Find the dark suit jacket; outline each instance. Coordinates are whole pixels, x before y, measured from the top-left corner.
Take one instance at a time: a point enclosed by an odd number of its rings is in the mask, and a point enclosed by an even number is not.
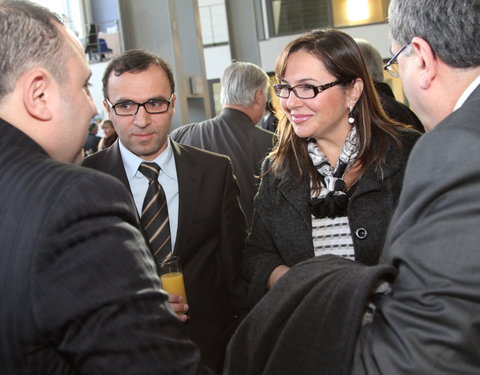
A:
[[[437,375],[466,374],[478,374],[480,370],[480,232],[478,228],[480,220],[480,85],[470,96],[461,108],[454,112],[421,138],[413,150],[406,169],[403,190],[386,240],[382,261],[398,268],[398,276],[392,288],[392,294],[385,296],[379,304],[372,323],[364,327],[357,351],[354,374],[433,374]]]
[[[270,274],[277,266],[284,264],[290,267],[314,256],[312,236],[312,223],[310,201],[310,182],[308,178],[303,180],[293,175],[279,181],[270,172],[262,178],[259,192],[255,199],[255,210],[251,232],[246,242],[245,271],[249,284],[249,303],[254,305],[267,291],[267,281]],[[389,221],[396,207],[401,188],[405,166],[410,152],[420,133],[409,129],[402,136],[403,148],[399,149],[392,145],[385,158],[385,163],[381,172],[373,165],[367,169],[353,190],[348,208],[348,215],[356,260],[369,265],[377,264],[384,243]],[[263,169],[268,170],[268,158]]]
[[[153,259],[137,226],[133,203],[125,188],[115,179],[100,173],[53,160],[32,140],[10,124],[0,120],[0,333],[0,371],[1,375],[46,374],[196,374],[200,358],[199,351],[187,338],[182,326],[170,311],[165,294],[161,290]]]
[[[199,345],[202,352],[202,361],[216,371],[222,367],[225,347],[236,325],[236,317],[242,314],[245,304],[246,285],[241,276],[244,242],[246,234],[245,219],[238,202],[238,187],[234,179],[230,162],[227,157],[172,142],[177,171],[179,190],[179,211],[177,236],[174,252],[180,257],[185,278],[187,297],[190,308],[190,320],[186,326],[189,336]],[[84,160],[84,165],[115,176],[129,189],[129,185],[121,157],[117,141],[109,148],[101,151]]]
[[[262,162],[273,146],[274,134],[270,132],[255,126],[246,114],[236,109],[224,108],[221,114],[215,118],[198,123],[183,126],[173,131],[169,137],[178,142],[229,156],[232,161],[233,170],[240,187],[240,201],[249,227],[253,213],[253,200],[258,188],[259,179],[255,177],[260,175]]]

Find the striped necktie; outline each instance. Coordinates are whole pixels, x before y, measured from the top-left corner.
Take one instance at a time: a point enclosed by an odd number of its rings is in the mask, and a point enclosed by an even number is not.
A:
[[[156,260],[161,262],[166,257],[170,255],[171,251],[171,239],[167,204],[164,191],[158,180],[160,168],[156,163],[150,163],[144,162],[139,166],[139,170],[149,181],[149,186],[143,204],[141,216],[141,221]]]

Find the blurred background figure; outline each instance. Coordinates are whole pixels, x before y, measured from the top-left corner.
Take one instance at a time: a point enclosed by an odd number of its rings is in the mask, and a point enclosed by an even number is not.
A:
[[[278,124],[279,141],[264,163],[259,191],[255,201],[255,208],[251,231],[246,244],[245,264],[246,275],[250,282],[249,301],[254,304],[295,264],[313,257],[325,254],[334,254],[370,265],[377,264],[382,248],[387,228],[401,189],[405,165],[410,152],[420,133],[387,117],[381,107],[373,84],[356,43],[348,34],[334,29],[313,31],[299,37],[287,45],[276,61],[275,71],[279,84],[274,85],[276,95],[280,97],[280,103],[286,116]]]
[[[102,150],[102,149],[110,147],[115,141],[118,137],[118,136],[113,125],[112,121],[108,119],[107,119],[102,122],[102,123],[101,127],[104,132],[104,136],[100,141],[98,145],[98,151]]]
[[[276,111],[273,105],[273,104],[272,100],[268,100],[265,106],[265,113],[262,119],[260,126],[264,129],[268,130],[272,132],[276,132],[277,127],[278,123],[278,119],[275,114],[276,114]]]
[[[98,151],[98,145],[101,139],[101,137],[97,136],[98,130],[98,125],[93,122],[89,124],[87,139],[85,144],[84,147],[84,151],[86,156],[90,155]]]
[[[396,100],[393,92],[390,86],[384,82],[384,77],[383,60],[378,50],[365,39],[355,39],[360,48],[361,51],[368,69],[374,82],[375,88],[380,98],[382,106],[388,116],[397,121],[411,126],[420,132],[424,133],[425,131],[424,127],[420,120],[410,108],[404,104]]]

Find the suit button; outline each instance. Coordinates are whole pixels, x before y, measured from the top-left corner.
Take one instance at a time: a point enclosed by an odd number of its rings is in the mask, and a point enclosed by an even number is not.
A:
[[[355,232],[356,237],[361,240],[366,238],[368,233],[366,229],[364,228],[358,228]]]

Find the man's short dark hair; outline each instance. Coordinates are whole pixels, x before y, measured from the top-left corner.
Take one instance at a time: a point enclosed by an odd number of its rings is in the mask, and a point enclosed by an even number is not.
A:
[[[167,76],[168,77],[171,89],[171,93],[175,93],[175,84],[172,71],[168,63],[160,57],[148,51],[140,49],[131,49],[112,59],[107,66],[102,79],[103,89],[103,94],[105,98],[108,98],[108,80],[112,72],[117,76],[119,76],[126,72],[132,73],[145,71],[152,65],[158,66],[163,69]]]

